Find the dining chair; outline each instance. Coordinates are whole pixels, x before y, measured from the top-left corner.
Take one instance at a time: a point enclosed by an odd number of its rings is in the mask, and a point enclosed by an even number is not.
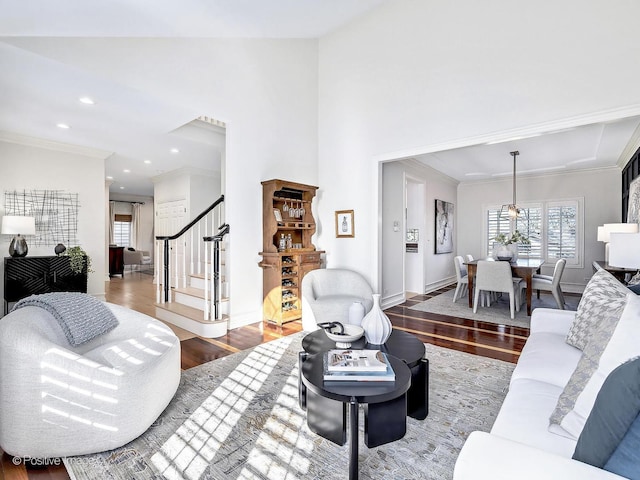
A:
[[[465,256],[466,262],[469,262],[474,260],[474,257],[470,254],[466,254]]]
[[[475,288],[473,306],[473,312],[476,313],[479,299],[481,292],[494,292],[509,293],[511,319],[515,319],[515,312],[520,310],[521,298],[521,294],[523,279],[516,277],[512,277],[511,267],[508,262],[498,261],[478,261],[474,285]]]
[[[553,275],[534,274],[532,278],[532,290],[536,290],[538,300],[540,297],[540,290],[551,292],[559,309],[564,310],[564,305],[565,303],[563,293],[561,289],[560,283],[566,263],[566,259],[559,259],[555,265]],[[521,288],[526,288],[526,284]]]
[[[464,264],[464,260],[462,256],[454,256],[454,263],[456,274],[457,284],[453,299],[454,303],[466,293],[468,288],[468,273],[467,268]]]

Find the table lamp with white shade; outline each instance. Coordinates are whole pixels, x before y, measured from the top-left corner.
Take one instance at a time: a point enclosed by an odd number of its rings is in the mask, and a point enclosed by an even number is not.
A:
[[[6,215],[2,217],[1,234],[6,235],[15,235],[9,246],[9,254],[13,257],[23,257],[27,255],[28,251],[28,247],[26,241],[22,235],[35,235],[35,218],[26,216],[16,216]]]
[[[597,240],[605,243],[605,262],[610,264],[609,260],[610,250],[610,237],[612,233],[636,233],[639,231],[637,223],[608,223],[598,227],[597,234]]]
[[[609,265],[614,267],[640,270],[640,233],[611,233],[610,238]],[[640,277],[637,273],[627,284],[633,284],[640,283]]]

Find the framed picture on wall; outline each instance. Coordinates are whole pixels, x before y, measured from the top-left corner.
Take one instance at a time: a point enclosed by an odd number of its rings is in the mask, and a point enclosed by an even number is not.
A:
[[[335,211],[335,218],[336,238],[352,238],[355,236],[354,225],[354,210],[344,210],[340,211]]]
[[[435,199],[435,254],[451,253],[453,250],[453,238],[454,216],[454,204],[446,201]]]

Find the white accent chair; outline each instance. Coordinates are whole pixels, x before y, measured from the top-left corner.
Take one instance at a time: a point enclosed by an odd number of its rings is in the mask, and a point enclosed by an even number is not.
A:
[[[138,250],[130,250],[126,247],[123,252],[123,261],[125,268],[129,264],[131,272],[137,264],[139,267],[151,265],[152,261],[151,255],[148,251]]]
[[[477,265],[476,275],[474,285],[475,290],[474,294],[473,311],[477,312],[478,301],[481,292],[500,292],[509,294],[511,319],[515,319],[515,312],[520,310],[522,284],[524,283],[522,279],[518,277],[512,277],[511,268],[509,262],[497,261],[479,261]]]
[[[373,290],[365,278],[357,272],[345,269],[317,269],[306,273],[302,281],[302,326],[304,331],[313,331],[318,329],[317,323],[332,322],[348,323],[349,309],[354,302],[361,302],[367,314],[373,306]]]
[[[454,293],[453,302],[455,303],[458,299],[463,297],[468,290],[468,273],[467,268],[464,264],[464,260],[462,256],[454,256],[454,263],[456,274],[457,284],[456,289]]]
[[[552,276],[539,274],[534,274],[532,278],[532,289],[536,290],[538,300],[540,297],[540,290],[551,292],[559,309],[564,310],[565,303],[563,293],[561,289],[560,283],[566,263],[566,259],[560,259],[555,263],[554,271]],[[526,288],[526,284],[525,282],[524,288]]]
[[[43,308],[29,306],[15,310],[0,320],[0,448],[15,457],[50,458],[90,454],[113,449],[126,444],[144,433],[171,401],[179,385],[181,374],[180,341],[171,329],[156,319],[121,306],[106,303],[120,323],[116,328],[75,347],[70,344],[54,316]]]

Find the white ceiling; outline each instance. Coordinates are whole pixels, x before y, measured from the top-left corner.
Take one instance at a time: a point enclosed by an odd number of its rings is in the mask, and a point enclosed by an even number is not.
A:
[[[509,153],[517,150],[516,167],[518,175],[536,174],[595,168],[610,167],[618,163],[622,154],[640,123],[640,117],[630,117],[619,120],[566,129],[527,138],[509,139],[499,143],[477,145],[416,156],[415,159],[462,182],[499,178],[513,174],[513,156]]]
[[[224,151],[224,129],[195,119],[192,110],[119,83],[67,61],[62,62],[25,48],[25,38],[36,37],[94,38],[99,37],[318,38],[346,24],[388,0],[180,0],[114,0],[106,1],[66,0],[62,3],[48,0],[0,1],[0,130],[8,132],[112,152],[106,163],[106,174],[113,177],[112,192],[146,195],[154,193],[150,177],[185,166],[218,171]],[[510,174],[512,166],[511,150],[519,150],[518,172],[564,170],[614,165],[640,122],[635,118],[492,145],[482,145],[415,157],[461,182]],[[83,105],[78,99],[85,95],[95,99],[95,105]],[[72,126],[67,131],[55,126],[62,122]],[[148,65],[149,75],[154,75],[153,65]],[[170,153],[171,148],[178,148],[181,153]]]

